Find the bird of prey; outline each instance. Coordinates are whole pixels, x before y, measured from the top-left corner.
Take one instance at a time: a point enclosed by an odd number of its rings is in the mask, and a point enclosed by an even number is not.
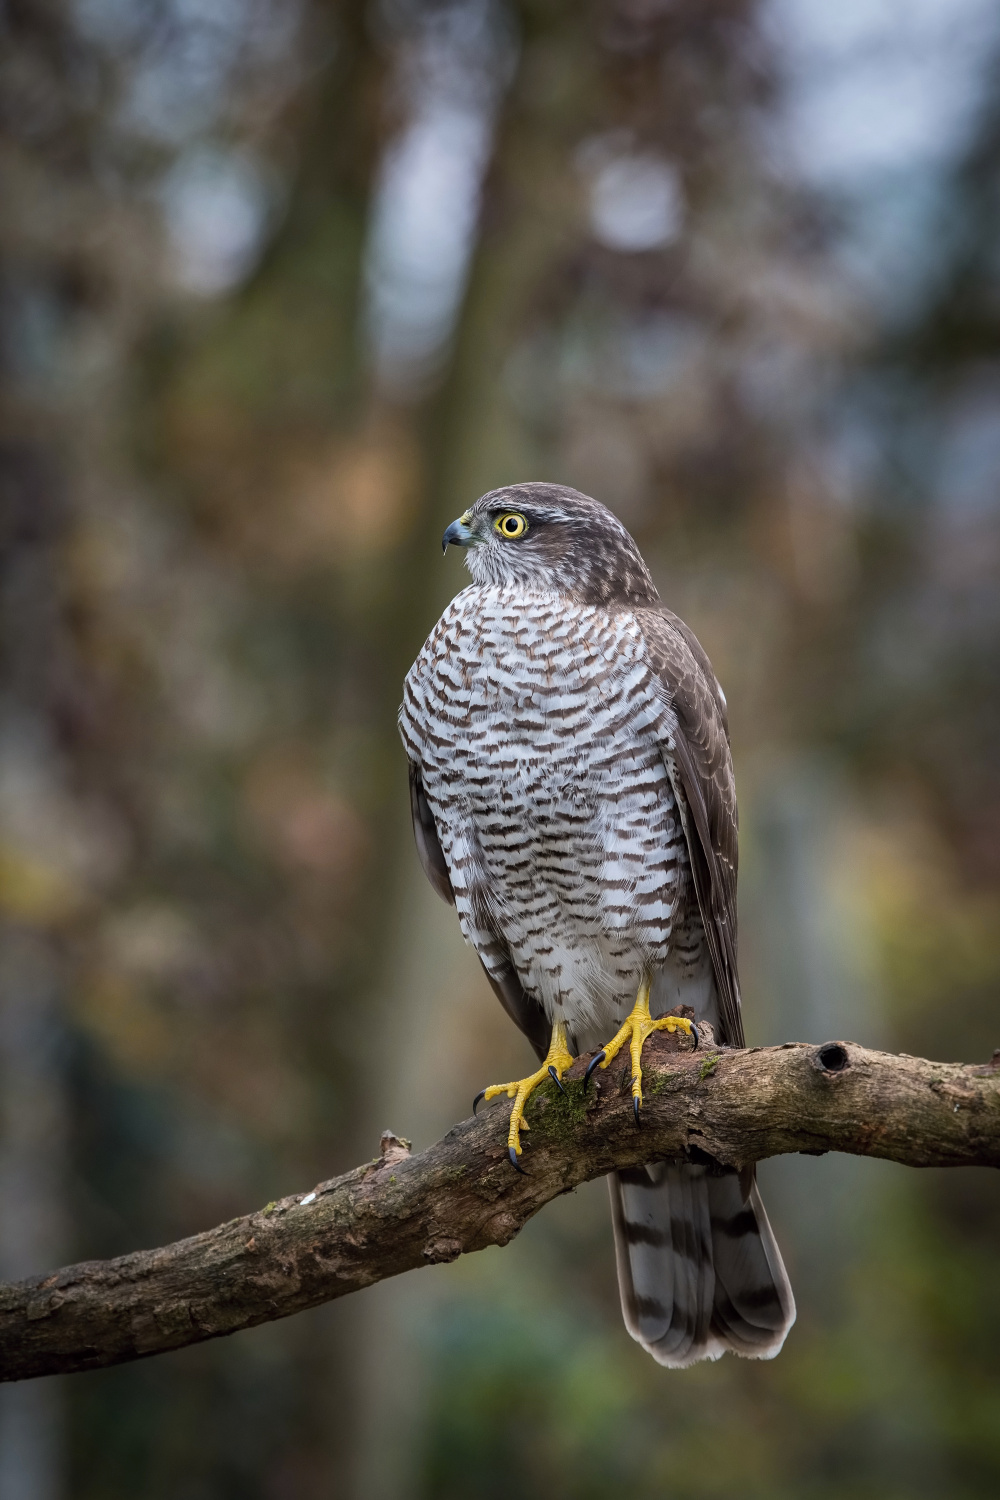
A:
[[[413,829],[422,866],[438,894],[457,907],[459,921],[504,1009],[532,1044],[542,1064],[528,1078],[486,1089],[480,1097],[513,1097],[508,1139],[511,1162],[519,1171],[525,1100],[550,1074],[557,1082],[576,1054],[597,1047],[592,1069],[629,1048],[636,1120],[642,1105],[641,1045],[655,1029],[682,1030],[696,1043],[698,1019],[730,1046],[744,1046],[736,952],[737,811],[724,696],[698,639],[661,601],[635,541],[608,508],[572,489],[549,483],[524,483],[489,492],[446,529],[442,543],[463,546],[473,581],[445,610],[406,678],[399,725],[409,761]],[[796,1314],[791,1288],[752,1174],[689,1162],[653,1164],[609,1178],[621,1299],[627,1329],[663,1366],[682,1367],[725,1352],[766,1359],[779,1351]],[[675,1013],[690,1006],[695,1024]]]

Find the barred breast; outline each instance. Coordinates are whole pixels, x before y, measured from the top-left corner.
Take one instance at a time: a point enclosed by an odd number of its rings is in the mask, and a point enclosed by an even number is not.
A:
[[[418,764],[451,878],[463,932],[490,968],[500,938],[507,946],[525,991],[577,1031],[604,1025],[630,1008],[640,976],[665,964],[674,929],[687,917],[689,876],[686,847],[673,793],[661,755],[666,704],[646,660],[644,637],[634,616],[576,604],[564,596],[504,586],[466,588],[445,612],[407,676],[399,725],[410,758]]]

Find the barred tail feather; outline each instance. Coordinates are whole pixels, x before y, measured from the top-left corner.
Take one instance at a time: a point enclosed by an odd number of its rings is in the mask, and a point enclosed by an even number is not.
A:
[[[657,1164],[609,1176],[619,1281],[625,1323],[630,1333],[661,1365],[678,1368],[731,1351],[747,1358],[770,1358],[778,1353],[796,1315],[790,1283],[755,1183],[745,1201],[737,1173],[696,1165]]]

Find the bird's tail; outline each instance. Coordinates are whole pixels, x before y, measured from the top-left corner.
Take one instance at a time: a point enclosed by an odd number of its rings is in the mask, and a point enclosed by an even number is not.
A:
[[[770,1358],[778,1353],[795,1318],[795,1304],[789,1281],[755,1182],[745,1200],[737,1172],[705,1166],[660,1163],[609,1176],[619,1281],[624,1319],[629,1332],[660,1364],[679,1369],[703,1359],[716,1359],[727,1349],[749,1358]]]

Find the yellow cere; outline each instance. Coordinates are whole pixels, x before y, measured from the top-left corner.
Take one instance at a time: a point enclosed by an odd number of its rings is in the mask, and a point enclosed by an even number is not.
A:
[[[497,517],[494,526],[495,530],[507,539],[516,539],[522,536],[527,530],[527,521],[524,515],[514,512],[507,512]]]

